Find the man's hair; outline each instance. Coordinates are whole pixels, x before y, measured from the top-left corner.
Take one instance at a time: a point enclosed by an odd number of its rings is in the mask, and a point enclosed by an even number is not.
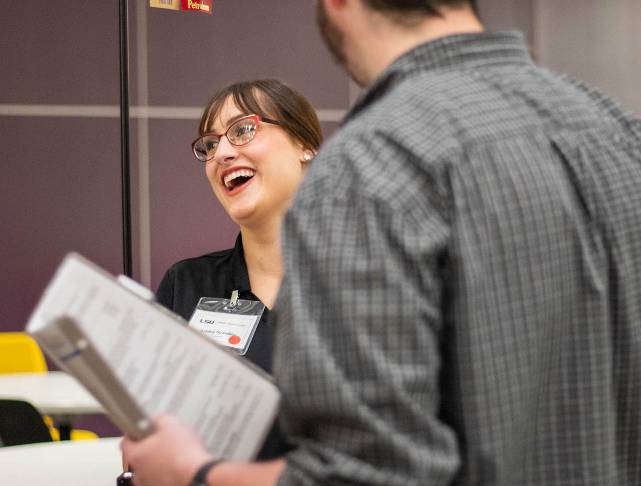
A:
[[[441,9],[449,7],[456,8],[470,6],[477,14],[477,0],[362,0],[371,9],[392,15],[400,20],[403,16],[407,15],[411,16],[424,15],[442,17]]]

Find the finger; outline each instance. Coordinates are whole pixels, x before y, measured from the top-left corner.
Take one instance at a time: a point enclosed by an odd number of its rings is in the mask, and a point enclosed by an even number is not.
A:
[[[122,454],[123,467],[131,463],[131,449],[134,444],[133,440],[127,436],[124,436],[120,443],[120,447]],[[123,470],[127,470],[125,467]]]
[[[131,484],[134,486],[144,486],[139,477],[137,477],[134,473],[134,475],[131,480]]]

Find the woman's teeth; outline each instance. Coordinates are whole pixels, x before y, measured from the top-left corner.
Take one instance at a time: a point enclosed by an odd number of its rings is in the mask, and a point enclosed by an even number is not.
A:
[[[224,178],[224,184],[227,189],[232,189],[245,181],[239,178],[248,179],[254,176],[255,171],[248,169],[240,169],[227,174]]]

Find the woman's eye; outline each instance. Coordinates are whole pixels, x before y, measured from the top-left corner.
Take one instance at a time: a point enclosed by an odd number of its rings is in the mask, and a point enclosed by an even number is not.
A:
[[[251,133],[253,130],[253,126],[249,125],[241,125],[235,129],[235,135],[238,137]]]

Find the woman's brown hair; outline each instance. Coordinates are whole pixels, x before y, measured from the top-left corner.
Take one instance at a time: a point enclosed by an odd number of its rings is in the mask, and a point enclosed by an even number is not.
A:
[[[205,109],[199,125],[199,131],[200,135],[210,132],[224,104],[230,97],[237,108],[242,112],[248,114],[256,114],[262,117],[276,120],[285,131],[295,140],[301,143],[304,149],[317,151],[321,145],[323,136],[318,118],[312,105],[298,92],[281,81],[274,79],[262,79],[235,83],[217,92],[212,98]]]

